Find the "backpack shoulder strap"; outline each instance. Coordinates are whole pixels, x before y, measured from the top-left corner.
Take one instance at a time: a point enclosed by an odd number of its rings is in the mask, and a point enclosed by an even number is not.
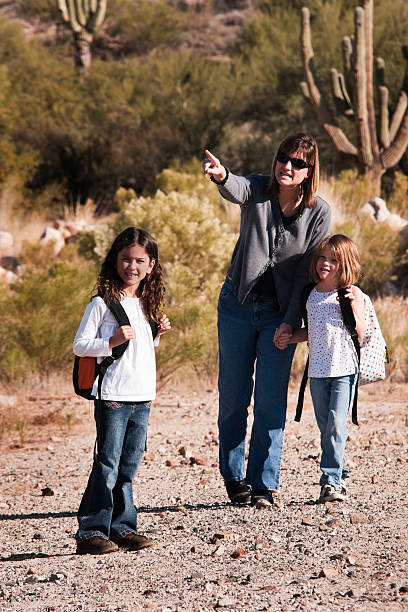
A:
[[[129,319],[122,305],[118,302],[111,300],[106,302],[107,306],[114,316],[117,321],[119,326],[130,325]],[[112,349],[112,356],[114,360],[121,357],[125,351],[129,343],[128,340],[121,344],[122,345],[117,346]]]
[[[303,289],[301,293],[300,299],[301,303],[300,305],[301,307],[301,311],[302,319],[304,323],[306,328],[307,328],[307,310],[306,306],[308,298],[311,292],[316,285],[316,283],[308,283]]]
[[[338,293],[339,302],[344,324],[350,335],[356,351],[358,363],[358,371],[360,364],[360,345],[356,328],[356,322],[350,299],[345,297],[345,289],[339,289],[337,293]],[[358,392],[358,378],[357,378],[352,409],[352,422],[358,426],[357,410]],[[359,371],[356,376],[359,377]]]
[[[298,396],[298,399],[295,416],[294,420],[298,422],[300,421],[302,413],[304,400],[304,395],[308,378],[308,374],[309,358],[308,356],[302,378]],[[308,283],[303,289],[301,293],[301,310],[302,318],[307,330],[308,325],[307,316],[307,310],[306,306],[308,298],[312,290],[316,285],[315,283]]]

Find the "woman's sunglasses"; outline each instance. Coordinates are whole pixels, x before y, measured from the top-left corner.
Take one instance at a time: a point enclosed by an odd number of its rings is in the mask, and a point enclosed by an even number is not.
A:
[[[309,164],[302,159],[288,156],[287,154],[280,150],[277,153],[276,158],[280,163],[285,164],[290,161],[293,168],[299,170],[307,168],[312,168],[314,164]]]

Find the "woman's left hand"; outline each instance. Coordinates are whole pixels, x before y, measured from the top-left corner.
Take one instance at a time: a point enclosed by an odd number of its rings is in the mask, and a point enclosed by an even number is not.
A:
[[[171,329],[171,324],[167,316],[167,315],[164,314],[161,318],[159,324],[157,335],[158,336],[162,335],[163,334]]]

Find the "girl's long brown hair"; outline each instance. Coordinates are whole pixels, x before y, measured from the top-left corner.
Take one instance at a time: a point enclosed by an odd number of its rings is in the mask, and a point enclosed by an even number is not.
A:
[[[128,227],[116,237],[102,264],[96,285],[97,295],[103,298],[105,302],[112,301],[120,302],[123,296],[122,289],[123,282],[119,276],[116,269],[117,256],[122,249],[135,245],[139,245],[143,247],[150,259],[155,261],[152,271],[141,281],[138,292],[140,296],[145,314],[148,320],[158,323],[161,315],[160,310],[164,300],[165,289],[163,280],[164,274],[159,259],[157,242],[147,231],[136,227]]]
[[[312,208],[315,203],[315,199],[319,183],[319,166],[318,145],[314,138],[303,133],[298,133],[287,136],[281,143],[277,149],[291,156],[298,151],[303,153],[306,162],[313,166],[310,176],[304,180],[301,186],[302,190],[302,202],[305,208]],[[275,155],[272,165],[271,172],[268,188],[269,192],[276,197],[278,197],[279,191],[279,185],[275,177],[275,169],[277,160]]]

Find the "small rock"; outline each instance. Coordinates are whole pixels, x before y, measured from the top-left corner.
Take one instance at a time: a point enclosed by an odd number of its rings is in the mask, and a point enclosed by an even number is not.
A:
[[[33,539],[36,540],[43,540],[45,539],[44,535],[38,532],[37,532],[33,534]]]
[[[218,557],[223,555],[224,553],[225,555],[225,547],[222,545],[218,546],[211,554],[212,557]]]
[[[49,578],[50,583],[51,582],[54,582],[67,578],[67,574],[66,574],[63,572],[55,572],[57,573],[52,573]]]
[[[210,542],[214,544],[221,540],[235,541],[238,537],[237,533],[231,532],[222,532],[220,533],[215,533],[212,537],[210,541]]]
[[[100,589],[100,593],[103,594],[107,594],[111,593],[111,589],[109,585],[102,585]]]
[[[55,493],[54,492],[51,488],[47,486],[48,487],[43,488],[41,492],[41,495],[44,496],[54,496]]]
[[[323,567],[319,575],[319,577],[330,578],[334,577],[338,575],[339,575],[339,571],[336,568],[328,566],[324,566],[326,567]]]
[[[367,518],[364,514],[360,513],[351,513],[349,516],[351,525],[352,524],[364,524],[368,522]]]
[[[378,474],[374,474],[371,479],[371,482],[374,484],[378,483],[380,480],[380,478]]]
[[[329,528],[333,528],[338,526],[342,523],[341,522],[337,517],[326,522],[326,526]]]
[[[399,590],[400,593],[408,593],[408,585],[404,585],[400,587]]]
[[[361,597],[364,593],[365,592],[364,589],[357,587],[353,587],[353,588],[346,592],[345,595],[349,597],[357,598]]]
[[[215,606],[216,608],[223,607],[232,607],[237,605],[238,601],[230,597],[226,596],[219,599]]]
[[[314,521],[313,517],[309,516],[307,516],[302,518],[301,524],[307,526],[312,526],[314,525]]]
[[[190,457],[190,464],[193,465],[205,466],[209,467],[209,465],[210,465],[208,461],[201,457]]]
[[[267,585],[263,587],[262,586],[262,590],[272,592],[276,592],[278,591],[278,587],[276,586]]]
[[[165,465],[169,467],[180,467],[181,465],[180,461],[179,461],[175,459],[168,459],[165,461]]]
[[[238,547],[231,555],[232,558],[238,559],[240,558],[246,554],[246,552],[242,547]]]

